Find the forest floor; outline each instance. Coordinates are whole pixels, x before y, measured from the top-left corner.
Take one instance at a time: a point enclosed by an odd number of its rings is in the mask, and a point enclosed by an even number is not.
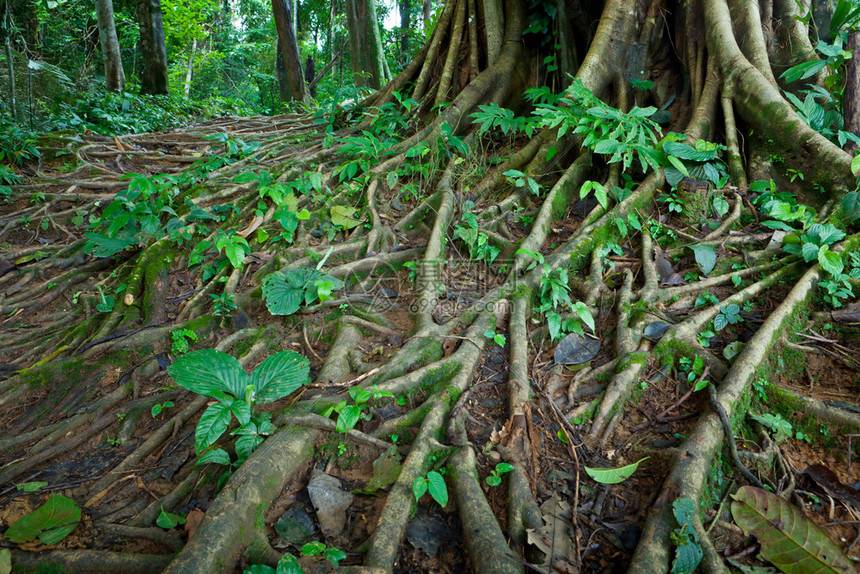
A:
[[[572,398],[546,385],[556,346],[544,338],[542,344],[529,347],[529,374],[535,389],[526,409],[526,428],[512,429],[507,415],[508,351],[498,344],[487,345],[458,408],[465,409],[467,438],[476,451],[480,483],[500,524],[506,524],[508,490],[484,481],[502,459],[495,447],[512,441],[511,432],[526,432],[531,445],[527,484],[540,507],[545,527],[528,532],[530,562],[542,564],[541,549],[558,558],[575,553],[570,521],[577,520],[582,572],[624,571],[672,462],[672,455],[709,405],[707,393],[688,393],[676,373],[650,363],[612,439],[603,449],[606,467],[619,467],[643,460],[630,478],[618,484],[603,485],[584,477],[566,442],[560,412],[574,422],[606,387],[601,383],[578,388]],[[147,505],[175,491],[194,471],[194,426],[200,413],[174,429],[163,445],[122,473],[109,489],[94,493],[90,488],[198,396],[175,386],[165,370],[174,357],[163,338],[126,368],[107,366],[68,393],[59,393],[49,384],[35,387],[0,409],[0,438],[7,440],[61,423],[133,379],[134,390],[104,412],[115,419],[66,450],[39,462],[0,488],[0,531],[43,504],[49,493],[59,493],[79,501],[85,513],[75,532],[49,549],[84,549],[147,554],[170,554],[193,533],[216,494],[212,464],[200,476],[200,487],[181,499],[171,510],[187,518],[184,527],[153,533],[154,527],[130,536],[111,526],[134,517],[142,508],[126,506],[144,494]],[[85,217],[123,183],[114,176],[125,173],[179,173],[213,145],[199,134],[227,130],[237,137],[263,137],[278,120],[222,121],[157,135],[110,138],[87,136],[67,155],[47,159],[15,189],[21,193],[0,204],[0,304],[28,287],[26,280],[47,283],[66,272],[60,268],[44,269],[35,277],[18,273],[39,261],[44,250],[75,243],[85,231]],[[319,539],[348,553],[343,565],[360,564],[385,502],[385,496],[366,492],[369,481],[399,467],[399,455],[369,441],[328,431],[265,513],[266,531],[275,550],[297,552],[306,542]],[[768,446],[753,434],[736,440],[748,467],[765,481],[779,482],[764,454],[774,448],[797,481],[794,500],[851,556],[860,561],[860,460],[852,460],[860,435],[837,435],[778,401],[778,392],[755,387],[760,403],[792,424],[793,432]],[[788,389],[860,414],[860,330],[822,320],[798,334],[804,342],[775,351],[772,387]],[[471,569],[453,497],[444,509],[425,496],[408,524],[397,562],[397,572],[463,572]],[[222,321],[191,349],[210,348],[247,326],[266,326],[281,349],[297,351],[310,359],[312,380],[322,366],[335,336],[332,325],[344,313],[338,307],[303,308],[299,321],[274,317],[260,304]],[[389,329],[365,332],[356,348],[365,366],[382,365],[409,340],[415,294],[409,268],[400,268],[372,282],[348,283],[340,298],[372,298]],[[714,505],[706,513],[705,522],[717,551],[743,564],[756,564],[757,547],[732,522],[727,491],[741,482],[726,455],[709,478]],[[448,291],[433,313],[437,322],[445,323],[502,281],[502,276],[451,249],[442,275]],[[73,287],[24,313],[0,317],[0,329],[12,338],[72,321],[78,290]],[[345,528],[323,536],[306,485],[317,470],[336,478],[354,497],[345,512]],[[164,321],[140,327],[167,333],[193,295],[202,288],[198,275],[184,266],[173,266],[163,286]],[[0,380],[55,356],[63,350],[45,345],[33,356],[26,347],[0,348]],[[365,436],[412,410],[418,397],[402,395],[372,409],[372,417],[357,427]],[[759,299],[736,334],[740,340],[752,333],[792,286],[782,284]],[[311,386],[265,407],[276,414],[295,402],[342,392],[361,378]],[[235,293],[249,293],[260,286],[254,275],[273,255],[262,250],[249,255]],[[157,416],[141,415],[133,426],[126,425],[127,406],[150,399],[175,405]],[[568,367],[562,376],[569,379],[586,366],[596,369],[613,359],[609,340],[590,361]],[[548,244],[564,242],[582,219],[570,213],[548,238]],[[0,471],[21,460],[26,443],[0,449]],[[572,572],[574,560],[541,565],[542,571]],[[0,539],[0,546],[38,552],[47,548],[38,542],[16,545]],[[326,568],[319,558],[300,559],[307,572]],[[15,485],[33,482],[49,483],[36,493],[22,492]],[[78,211],[84,216],[76,223],[46,215]],[[396,446],[418,430],[417,425],[389,438]],[[415,236],[399,244],[401,251],[424,247]],[[37,412],[34,407],[55,393],[54,409]],[[138,332],[111,332],[115,346]],[[110,269],[91,272],[106,286]],[[467,342],[451,338],[446,355]],[[613,312],[608,304],[599,321],[609,321]],[[95,364],[101,355],[94,351],[85,360]],[[244,365],[249,372],[263,356]],[[91,264],[89,256],[71,264]],[[68,437],[47,435],[51,442]],[[413,205],[393,206],[407,212]]]

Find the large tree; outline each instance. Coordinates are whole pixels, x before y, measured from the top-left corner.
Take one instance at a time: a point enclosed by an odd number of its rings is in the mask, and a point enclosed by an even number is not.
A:
[[[141,81],[141,92],[147,94],[167,94],[169,90],[168,65],[162,14],[160,0],[137,0],[137,17],[140,33],[140,48],[143,61],[143,70],[140,77]]]
[[[298,49],[295,24],[294,25],[293,3],[288,0],[272,0],[272,8],[278,36],[279,55],[278,60],[279,85],[281,97],[283,101],[295,100],[302,103],[308,103],[310,98],[303,75]],[[283,68],[285,76],[280,75]]]
[[[361,87],[380,88],[389,77],[386,60],[383,52],[380,33],[375,0],[345,0],[348,33],[350,45],[350,56],[353,74],[353,79],[356,86]]]
[[[619,563],[633,572],[667,572],[676,546],[702,550],[704,571],[725,573],[720,532],[729,472],[737,483],[765,483],[779,495],[793,491],[797,479],[774,440],[746,423],[751,408],[779,408],[797,426],[810,418],[833,436],[858,426],[858,416],[777,384],[802,372],[808,340],[831,346],[834,340],[803,331],[823,316],[830,324],[854,315],[824,308],[845,298],[860,265],[851,156],[838,147],[838,120],[824,125],[809,108],[800,116],[782,90],[801,89],[779,76],[804,63],[808,82],[834,87],[835,76],[818,62],[804,15],[793,0],[759,3],[723,0],[538,4],[530,13],[525,0],[448,0],[424,48],[399,75],[359,105],[320,117],[292,116],[206,123],[186,132],[123,138],[164,175],[127,177],[114,141],[90,140],[78,152],[85,165],[76,173],[15,191],[14,204],[27,206],[36,191],[55,198],[44,215],[58,235],[31,247],[40,230],[10,234],[20,216],[5,216],[0,266],[3,369],[0,486],[31,480],[54,481],[89,512],[75,546],[95,539],[91,549],[12,553],[14,564],[101,564],[106,571],[232,572],[239,562],[276,564],[286,547],[271,527],[287,511],[278,533],[305,523],[307,483],[327,545],[344,547],[359,572],[427,567],[408,560],[423,531],[458,527],[474,572],[524,572],[524,563],[538,563],[542,571],[600,571]],[[193,507],[206,511],[190,540],[152,528],[159,514]],[[625,466],[649,455],[622,486],[597,486],[584,469]],[[151,540],[163,554],[106,549],[110,535]],[[104,216],[83,239],[66,219],[103,209]],[[106,435],[115,446],[99,458],[87,452]],[[840,368],[856,369],[856,358],[830,348]],[[739,459],[733,434],[744,434],[750,457]],[[448,506],[427,512],[422,488]],[[176,172],[202,153],[203,160],[183,176]],[[717,515],[706,532],[698,509]],[[340,469],[352,452],[361,471]],[[444,555],[465,570],[467,560],[457,552]],[[64,475],[77,466],[88,470],[81,480]],[[182,356],[189,338],[198,352]],[[170,387],[170,378],[198,395]]]
[[[99,40],[103,57],[106,87],[110,91],[123,92],[125,84],[125,76],[115,27],[113,5],[112,0],[96,0],[96,9],[99,34]]]

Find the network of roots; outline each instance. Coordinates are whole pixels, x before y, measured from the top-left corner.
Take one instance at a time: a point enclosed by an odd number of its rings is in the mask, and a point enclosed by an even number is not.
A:
[[[64,493],[84,509],[84,520],[53,554],[38,555],[36,541],[12,554],[16,565],[103,563],[108,570],[202,572],[277,563],[284,553],[300,554],[301,543],[283,539],[283,516],[313,515],[306,485],[324,474],[335,477],[351,502],[341,523],[321,518],[309,538],[346,551],[342,566],[363,566],[364,571],[522,571],[526,562],[543,571],[602,571],[611,563],[648,573],[668,569],[679,534],[677,500],[689,500],[704,512],[688,516],[707,571],[726,571],[721,558],[746,548],[742,531],[728,522],[727,493],[740,484],[758,485],[799,504],[799,473],[831,452],[849,456],[848,436],[858,417],[812,398],[812,389],[791,379],[809,371],[811,355],[828,382],[845,380],[844,400],[856,402],[857,358],[847,329],[821,330],[858,320],[840,289],[860,274],[856,230],[841,214],[837,195],[851,157],[804,125],[789,124],[778,108],[771,118],[752,119],[775,88],[761,71],[731,76],[724,62],[743,68],[734,54],[697,40],[673,66],[689,74],[678,99],[623,82],[607,63],[625,37],[657,38],[653,10],[631,17],[620,3],[608,3],[593,44],[563,102],[539,91],[523,98],[531,52],[519,42],[501,41],[493,64],[463,1],[446,4],[429,45],[402,75],[366,102],[321,113],[213,121],[166,133],[108,136],[46,136],[39,170],[12,187],[0,209],[0,503],[6,525],[40,505],[48,492]],[[177,386],[166,369],[186,353],[213,348],[232,355],[250,372],[267,357],[288,349],[309,358],[311,379],[292,394],[256,408],[270,412],[276,430],[240,465],[196,464],[195,430],[212,399]],[[784,163],[753,166],[736,134],[758,122],[779,128]],[[284,313],[266,278],[316,272],[295,307]],[[812,195],[782,167],[805,153],[808,179],[834,188],[831,196]],[[794,425],[789,443],[749,417],[772,409]],[[630,130],[611,151],[595,146],[604,122]],[[505,37],[522,36],[524,9],[508,1]],[[186,530],[156,527],[163,511],[187,516]],[[624,468],[629,479],[613,485],[590,469]],[[226,433],[218,442],[235,461],[239,442]],[[781,240],[794,231],[803,231],[803,253]],[[16,484],[47,482],[40,494],[20,494]],[[837,507],[828,522],[852,521],[852,509]],[[724,16],[713,4],[700,15],[716,25]],[[363,415],[344,430],[345,404]],[[300,559],[308,571],[326,564],[319,556]],[[561,130],[562,115],[582,129]],[[355,400],[359,388],[372,392],[366,403]],[[648,54],[654,67],[669,55]],[[432,531],[429,544],[415,530]]]

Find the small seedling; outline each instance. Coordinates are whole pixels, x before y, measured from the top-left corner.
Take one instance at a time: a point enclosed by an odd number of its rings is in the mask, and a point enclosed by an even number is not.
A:
[[[164,403],[160,403],[153,405],[151,409],[151,413],[154,418],[160,415],[165,409],[173,407],[174,403],[171,401],[165,401]]]
[[[420,477],[416,478],[413,484],[413,491],[416,501],[419,501],[424,494],[429,491],[432,498],[444,508],[447,504],[448,500],[448,491],[443,477],[439,472],[433,471],[429,471],[425,477]]]
[[[487,476],[485,480],[487,484],[491,487],[498,486],[501,482],[501,476],[504,474],[513,470],[513,466],[507,463],[498,463],[489,476]]]

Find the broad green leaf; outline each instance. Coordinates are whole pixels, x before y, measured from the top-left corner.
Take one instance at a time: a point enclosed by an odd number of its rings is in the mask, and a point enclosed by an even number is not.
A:
[[[822,268],[833,276],[837,276],[842,273],[844,266],[842,259],[839,253],[830,251],[828,247],[825,245],[818,250],[818,261]]]
[[[232,416],[231,410],[228,406],[221,403],[216,403],[208,407],[204,412],[199,421],[195,430],[195,451],[200,453],[215,442],[226,431],[229,426]]]
[[[631,476],[636,470],[639,464],[651,457],[645,457],[636,462],[616,469],[610,468],[596,468],[584,467],[587,474],[597,482],[603,484],[616,484],[622,482]]]
[[[438,504],[444,508],[447,504],[448,500],[448,491],[444,479],[441,474],[435,471],[430,471],[427,475],[428,487],[430,495]]]
[[[231,461],[228,453],[224,449],[216,448],[203,454],[196,463],[196,465],[211,464],[231,465]]]
[[[714,269],[716,262],[716,251],[714,246],[705,244],[691,245],[691,248],[694,253],[697,264],[705,276],[709,275]]]
[[[761,556],[784,572],[799,573],[855,573],[854,566],[839,546],[830,539],[825,532],[810,520],[796,507],[785,500],[765,490],[750,486],[743,486],[732,496],[731,511],[735,521],[747,535],[754,535],[761,545]]]
[[[226,392],[237,398],[244,397],[245,389],[250,380],[238,360],[228,354],[212,349],[204,349],[191,352],[176,359],[168,368],[168,372],[178,385],[189,390],[205,396],[213,397],[218,392]]]
[[[345,433],[351,429],[354,428],[358,421],[361,413],[361,408],[357,405],[347,405],[340,411],[336,425],[336,431],[338,432]]]
[[[428,489],[428,480],[424,477],[417,477],[413,483],[413,495],[418,502],[423,495]]]
[[[854,221],[860,218],[860,193],[854,191],[846,194],[843,198],[841,204],[844,215],[850,221]],[[854,160],[860,159],[860,154]]]
[[[689,172],[684,164],[681,160],[676,157],[672,155],[667,155],[668,161],[680,172],[685,176],[689,176]]]
[[[354,214],[358,211],[355,207],[341,206],[337,205],[330,208],[331,220],[332,224],[343,227],[345,229],[351,229],[361,224],[361,220],[356,218]]]
[[[343,551],[337,548],[327,548],[323,553],[323,557],[336,566],[338,566],[339,562],[347,558],[347,554]]]
[[[301,551],[302,555],[307,556],[314,556],[322,553],[326,549],[326,545],[323,543],[318,541],[314,541],[306,544],[302,547]]]
[[[251,374],[251,383],[255,386],[256,404],[263,404],[275,401],[288,395],[309,382],[309,360],[296,352],[290,351],[282,351],[266,358]]]
[[[168,512],[162,508],[160,514],[156,520],[156,524],[163,529],[171,529],[186,522],[186,519],[180,515]]]
[[[244,399],[238,398],[232,401],[229,406],[230,411],[237,419],[242,426],[246,425],[249,423],[251,416],[251,409]]]
[[[72,499],[58,494],[51,494],[45,504],[18,520],[9,527],[3,535],[6,539],[17,544],[33,541],[37,538],[44,544],[51,545],[59,542],[74,530],[81,519],[81,510]]]
[[[851,169],[852,173],[856,176],[860,176],[860,154],[859,154],[853,158],[851,162]]]
[[[48,485],[48,482],[38,481],[36,482],[27,482],[20,484],[16,485],[16,487],[19,492],[30,493],[39,491],[42,488]]]
[[[295,556],[286,553],[278,562],[276,570],[276,574],[305,574],[304,571],[299,564]]]
[[[810,262],[814,261],[818,258],[819,246],[811,242],[804,242],[801,247],[800,251],[803,257],[806,262]]]

